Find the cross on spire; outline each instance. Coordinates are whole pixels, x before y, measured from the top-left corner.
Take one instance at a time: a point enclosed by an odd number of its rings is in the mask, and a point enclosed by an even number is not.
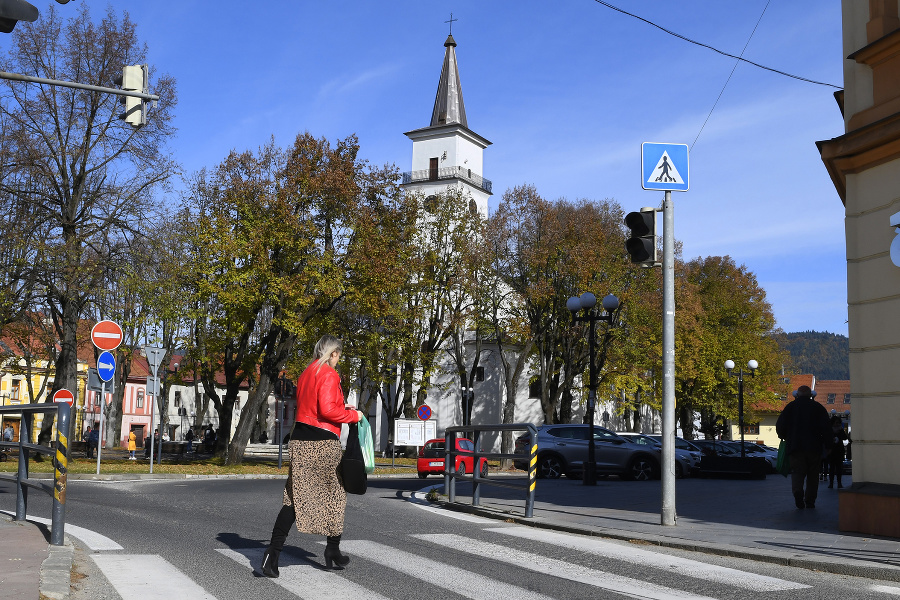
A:
[[[452,11],[450,14],[450,18],[447,22],[446,20],[445,23],[449,23],[450,27],[450,35],[452,35],[452,24],[454,21],[458,21],[460,19],[454,19],[453,16]]]

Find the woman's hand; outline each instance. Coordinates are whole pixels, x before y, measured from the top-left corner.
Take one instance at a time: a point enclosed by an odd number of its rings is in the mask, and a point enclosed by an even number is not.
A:
[[[361,411],[357,410],[356,411],[358,415],[358,422],[361,421],[365,420],[365,416]]]

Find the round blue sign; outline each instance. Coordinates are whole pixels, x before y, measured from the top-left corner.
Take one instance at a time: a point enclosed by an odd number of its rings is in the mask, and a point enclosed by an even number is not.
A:
[[[111,381],[115,373],[116,363],[114,355],[108,351],[104,351],[99,356],[97,362],[97,369],[100,379],[105,382]]]
[[[427,420],[432,416],[432,412],[429,406],[423,404],[423,405],[418,408],[417,413],[418,418],[423,421]]]

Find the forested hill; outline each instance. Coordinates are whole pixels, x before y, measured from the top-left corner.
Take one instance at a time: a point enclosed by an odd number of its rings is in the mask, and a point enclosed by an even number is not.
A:
[[[787,350],[792,356],[796,372],[813,374],[817,379],[828,380],[849,380],[849,339],[845,336],[826,332],[806,331],[780,334],[776,337],[781,348]]]

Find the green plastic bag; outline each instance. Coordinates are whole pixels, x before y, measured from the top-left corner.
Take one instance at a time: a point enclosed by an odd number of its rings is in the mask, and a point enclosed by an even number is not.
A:
[[[357,422],[358,428],[359,441],[361,446],[366,473],[372,473],[375,468],[375,464],[373,444],[370,426],[367,418]]]
[[[786,477],[791,473],[790,459],[785,450],[786,446],[786,442],[782,439],[779,446],[776,464],[776,471]]]

